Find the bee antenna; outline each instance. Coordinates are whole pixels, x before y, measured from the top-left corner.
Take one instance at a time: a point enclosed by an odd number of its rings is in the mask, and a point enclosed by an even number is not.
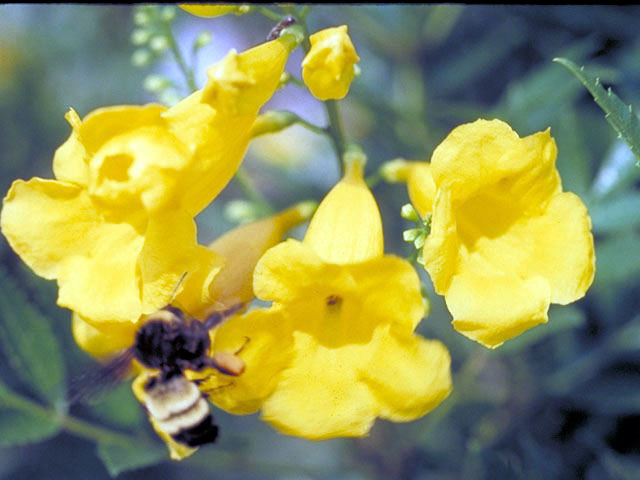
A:
[[[240,310],[244,307],[244,303],[238,303],[229,308],[225,310],[215,312],[207,317],[204,322],[205,328],[210,329],[216,327],[226,319]]]

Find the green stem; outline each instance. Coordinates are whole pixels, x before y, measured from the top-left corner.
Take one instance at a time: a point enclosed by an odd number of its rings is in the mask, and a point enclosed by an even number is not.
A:
[[[258,6],[257,9],[258,12],[272,20],[279,22],[282,18],[283,16],[282,15],[267,8],[266,7]]]
[[[367,185],[370,189],[376,186],[383,178],[380,169],[379,169],[372,174],[371,174],[365,178],[365,181]]]
[[[266,198],[259,192],[244,166],[240,166],[236,173],[235,178],[250,201],[257,204],[268,213],[272,213],[274,210]]]
[[[170,49],[179,67],[185,78],[189,91],[193,92],[197,90],[197,86],[196,84],[193,70],[188,68],[176,41],[172,31],[170,25],[165,23],[165,33],[168,40]]]
[[[58,419],[62,428],[69,433],[100,443],[104,443],[132,445],[140,441],[128,435],[113,431],[103,427],[94,425],[87,422],[71,416],[63,414],[53,409],[47,408],[25,397],[4,390],[1,394],[3,404],[17,410],[20,410],[31,415],[36,416]]]
[[[328,117],[329,123],[327,127],[327,131],[337,155],[342,172],[342,160],[346,147],[346,141],[342,124],[338,109],[338,104],[336,100],[328,100],[324,102]]]
[[[303,81],[293,75],[292,76],[289,72],[289,77],[287,83],[291,83],[297,86],[301,87],[306,88],[306,86]]]
[[[310,122],[296,115],[297,119],[296,117],[295,123],[300,125],[309,130],[317,134],[324,135],[326,135],[327,131],[325,128],[321,127]]]
[[[311,8],[311,5],[304,5],[300,10],[298,14],[301,19],[305,19]]]

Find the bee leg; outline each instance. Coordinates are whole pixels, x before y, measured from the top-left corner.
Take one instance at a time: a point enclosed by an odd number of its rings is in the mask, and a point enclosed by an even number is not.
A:
[[[234,355],[238,355],[243,351],[246,346],[250,341],[250,337],[246,336],[243,338],[245,339],[243,343],[234,353]]]
[[[227,309],[222,311],[215,312],[210,315],[205,319],[204,324],[207,329],[210,329],[216,327],[226,319],[237,312],[243,308],[244,304],[242,303],[238,303]]]
[[[214,395],[219,391],[225,389],[234,385],[234,382],[230,382],[230,383],[207,389],[207,391],[201,393],[207,397],[211,397],[209,396]]]

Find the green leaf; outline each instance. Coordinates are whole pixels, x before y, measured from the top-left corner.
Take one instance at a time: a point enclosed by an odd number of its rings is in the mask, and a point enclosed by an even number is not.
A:
[[[154,465],[168,458],[167,450],[166,446],[158,444],[150,444],[146,442],[141,442],[134,444],[124,445],[108,443],[100,443],[97,448],[98,455],[106,467],[111,477],[115,477],[124,471],[133,470],[148,466]]]
[[[612,233],[632,230],[640,225],[640,193],[631,193],[626,195],[594,204],[589,210],[593,225],[593,229],[594,233]]]
[[[43,440],[56,434],[60,429],[60,423],[57,416],[41,407],[34,404],[29,400],[23,398],[7,389],[4,385],[0,384],[0,428],[0,446],[7,446],[22,445]]]
[[[24,381],[36,394],[51,405],[58,405],[64,397],[65,389],[65,373],[63,359],[58,342],[47,319],[31,306],[27,297],[4,269],[0,267],[0,343],[18,377]]]
[[[111,424],[121,427],[129,427],[140,424],[147,416],[143,414],[143,410],[140,403],[137,401],[132,392],[130,382],[124,382],[115,389],[106,394],[98,403],[90,407],[93,413],[103,420]]]
[[[615,287],[627,282],[630,278],[640,274],[640,255],[638,255],[640,243],[640,235],[632,232],[605,239],[599,243],[596,260],[596,274],[594,284],[595,289],[599,289],[604,287],[611,288]]]
[[[456,55],[449,55],[450,61],[434,69],[434,76],[439,86],[443,91],[443,95],[453,92],[475,81],[493,70],[502,62],[509,58],[513,51],[527,41],[521,21],[511,18],[486,31],[485,35],[478,39],[471,45],[464,45],[464,54]]]
[[[491,115],[503,119],[522,135],[547,128],[551,123],[554,136],[556,127],[554,120],[562,116],[583,90],[578,83],[565,81],[566,73],[551,63],[543,63],[508,85],[499,103]],[[588,38],[572,44],[563,50],[561,54],[578,58],[582,58],[596,49],[593,39]]]
[[[600,78],[585,72],[584,67],[580,67],[566,58],[554,58],[553,61],[562,65],[571,71],[589,91],[598,105],[604,110],[606,119],[618,134],[619,138],[623,139],[629,146],[636,157],[640,162],[640,121],[633,111],[631,105],[627,105],[623,102],[612,91],[610,87],[607,91],[600,83]]]

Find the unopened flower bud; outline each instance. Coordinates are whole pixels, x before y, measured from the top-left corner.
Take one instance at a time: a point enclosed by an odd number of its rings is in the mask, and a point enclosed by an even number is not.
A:
[[[310,36],[311,48],[302,63],[302,74],[304,82],[315,97],[321,100],[340,99],[345,97],[354,78],[355,73],[354,64],[360,60],[347,33],[347,25],[337,27],[329,28],[318,32]]]

